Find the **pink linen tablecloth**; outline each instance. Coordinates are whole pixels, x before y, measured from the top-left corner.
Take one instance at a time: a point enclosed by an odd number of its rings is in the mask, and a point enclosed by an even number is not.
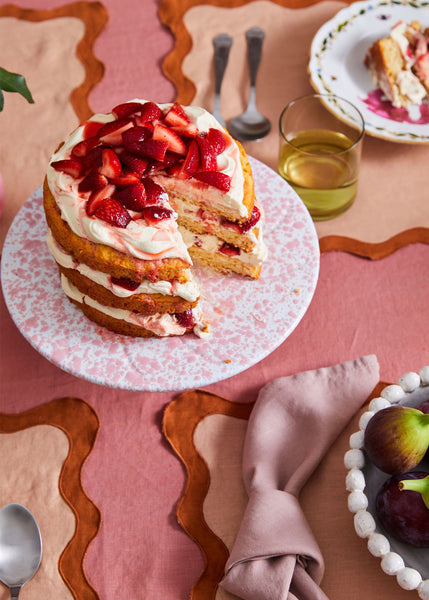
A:
[[[83,399],[94,409],[100,422],[97,440],[81,471],[84,491],[101,512],[100,530],[87,549],[84,564],[87,578],[101,599],[121,597],[178,600],[187,598],[203,567],[203,560],[197,547],[178,525],[175,510],[184,487],[185,475],[183,468],[163,437],[161,427],[164,410],[176,393],[125,392],[102,387],[74,377],[58,369],[37,353],[20,335],[1,298],[0,313],[0,412],[15,414],[66,396]],[[376,354],[380,364],[380,376],[385,381],[396,381],[403,373],[429,364],[429,346],[422,330],[429,321],[429,306],[427,302],[429,245],[412,244],[379,261],[369,261],[341,252],[322,254],[319,282],[310,308],[292,335],[272,354],[249,370],[228,380],[208,386],[207,390],[236,402],[253,402],[262,385],[274,378],[351,359],[367,354]],[[134,97],[171,101],[176,97],[175,86],[162,74],[161,63],[174,47],[174,39],[157,16],[158,3],[153,0],[129,0],[125,4],[107,0],[103,3],[110,18],[94,42],[94,54],[105,66],[104,76],[88,94],[89,106],[93,112],[106,110],[118,102]],[[41,9],[67,5],[63,1],[21,0],[21,8]],[[66,135],[75,116],[69,111],[69,120],[54,124],[59,133]],[[36,598],[30,583],[22,592],[23,599]],[[39,171],[30,179],[34,189],[40,185],[43,172]],[[33,106],[21,101],[20,106],[30,113]],[[366,549],[362,547],[361,558],[368,560]],[[31,88],[33,79],[30,72],[27,78]],[[0,119],[7,118],[7,107]],[[57,63],[55,68],[60,71],[64,67]],[[404,600],[411,596],[403,591]],[[42,152],[51,151],[46,145]]]

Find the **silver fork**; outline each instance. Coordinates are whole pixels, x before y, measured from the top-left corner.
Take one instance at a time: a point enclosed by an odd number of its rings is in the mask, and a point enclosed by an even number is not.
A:
[[[220,95],[223,78],[228,61],[230,49],[233,41],[232,37],[227,34],[223,33],[216,36],[213,41],[215,56],[214,54],[215,77],[215,92],[213,112],[212,113],[222,126],[226,128],[226,124],[221,114],[220,107]]]

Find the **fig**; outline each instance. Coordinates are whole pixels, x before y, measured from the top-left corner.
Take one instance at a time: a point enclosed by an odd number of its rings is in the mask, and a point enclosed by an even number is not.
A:
[[[417,407],[420,411],[426,414],[429,413],[429,400],[427,400]]]
[[[364,448],[369,458],[376,467],[389,474],[393,475],[410,471],[418,465],[424,456],[429,446],[429,414],[425,414],[418,409],[404,406],[391,406],[380,410],[373,415],[366,426],[364,437]]]
[[[421,471],[415,471],[392,476],[386,481],[377,493],[375,507],[377,518],[387,534],[399,541],[408,545],[419,548],[429,547],[429,510],[422,496],[428,493],[429,487],[429,473]],[[422,493],[414,489],[407,489],[414,487],[425,488]]]

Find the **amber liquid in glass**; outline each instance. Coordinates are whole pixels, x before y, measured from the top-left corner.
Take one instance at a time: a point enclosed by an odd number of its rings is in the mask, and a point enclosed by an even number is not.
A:
[[[353,202],[356,197],[359,166],[359,147],[353,147],[353,142],[343,134],[328,130],[311,130],[301,132],[290,138],[289,143],[282,142],[279,159],[279,174],[293,187],[308,209],[313,219],[320,220],[331,218],[345,211]]]

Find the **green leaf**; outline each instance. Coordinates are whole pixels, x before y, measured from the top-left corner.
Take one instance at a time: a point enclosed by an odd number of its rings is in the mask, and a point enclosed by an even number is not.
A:
[[[4,105],[4,97],[3,93],[0,88],[0,113],[3,109]]]
[[[0,67],[0,91],[12,92],[16,92],[20,94],[30,103],[34,103],[31,93],[27,86],[25,79],[22,75],[10,72]],[[0,99],[0,111],[3,109],[4,103],[3,93]]]

